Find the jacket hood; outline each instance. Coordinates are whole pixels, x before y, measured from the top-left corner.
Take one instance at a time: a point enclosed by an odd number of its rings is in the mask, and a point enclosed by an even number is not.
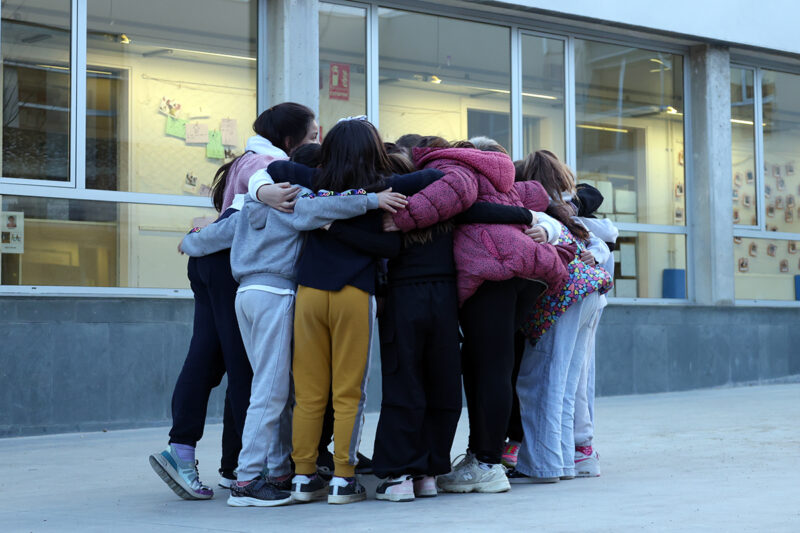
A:
[[[580,222],[583,223],[586,228],[597,237],[607,243],[615,243],[619,235],[618,228],[608,219],[599,219],[579,217]]]
[[[514,164],[508,155],[498,152],[481,151],[476,149],[464,148],[426,148],[413,148],[413,158],[417,168],[422,168],[432,161],[441,160],[449,161],[469,167],[487,178],[498,191],[503,193],[507,192],[513,187],[515,174]]]
[[[252,151],[260,155],[267,155],[277,159],[283,159],[288,158],[287,154],[282,150],[274,145],[267,139],[259,135],[254,135],[249,138],[246,144],[245,151]]]

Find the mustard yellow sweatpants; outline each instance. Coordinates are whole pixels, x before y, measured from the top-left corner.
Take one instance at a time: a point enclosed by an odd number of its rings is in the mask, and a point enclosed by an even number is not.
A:
[[[335,476],[353,477],[363,425],[367,383],[375,313],[374,297],[366,292],[348,285],[339,291],[323,291],[299,285],[295,304],[293,373],[296,403],[293,416],[293,449],[292,456],[297,474],[310,475],[316,472],[316,461],[324,414],[331,389],[333,397],[334,419],[334,450]]]

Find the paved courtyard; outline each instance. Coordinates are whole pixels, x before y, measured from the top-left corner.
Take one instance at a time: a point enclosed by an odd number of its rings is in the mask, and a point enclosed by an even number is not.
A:
[[[161,428],[6,439],[0,441],[0,531],[227,531],[436,531],[685,531],[800,532],[800,383],[598,399],[596,443],[604,473],[601,478],[564,481],[554,485],[515,486],[510,493],[493,495],[448,495],[402,504],[374,501],[345,506],[331,506],[321,503],[274,508],[228,508],[225,491],[220,489],[213,501],[187,502],[176,497],[151,470],[146,457],[164,446],[168,428]],[[209,426],[198,450],[202,480],[216,484],[221,425]],[[370,455],[377,415],[369,415],[361,450]],[[452,454],[457,455],[466,445],[467,429],[463,415]],[[374,493],[375,477],[364,479]]]

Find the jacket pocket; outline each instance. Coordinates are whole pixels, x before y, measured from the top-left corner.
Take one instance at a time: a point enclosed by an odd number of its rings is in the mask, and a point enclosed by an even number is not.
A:
[[[499,260],[501,258],[496,246],[493,240],[489,234],[487,230],[481,230],[480,236],[481,242],[485,249],[489,253],[494,257]]]

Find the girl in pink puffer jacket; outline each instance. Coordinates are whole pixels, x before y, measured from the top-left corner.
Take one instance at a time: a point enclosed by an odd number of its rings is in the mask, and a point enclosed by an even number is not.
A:
[[[507,155],[499,152],[487,152],[466,148],[414,148],[413,155],[417,168],[434,168],[443,171],[445,176],[410,198],[407,208],[394,215],[395,225],[403,231],[424,228],[448,219],[467,209],[477,201],[528,208],[534,211],[545,211],[549,202],[549,196],[537,181],[514,183],[515,169],[513,163]],[[525,234],[523,226],[491,224],[465,224],[457,227],[454,234],[454,255],[457,267],[459,302],[460,306],[472,295],[484,281],[500,281],[516,277],[541,280],[552,288],[561,287],[568,277],[566,266],[572,258],[569,250],[535,242]]]
[[[495,224],[466,224],[457,226],[454,232],[454,251],[460,309],[459,318],[464,337],[462,348],[462,370],[470,424],[469,446],[466,457],[452,472],[438,477],[438,488],[446,492],[501,492],[511,487],[500,462],[512,401],[512,373],[514,361],[514,332],[538,291],[530,279],[539,279],[556,291],[568,277],[566,266],[574,257],[574,250],[535,242],[524,233],[524,226]],[[470,207],[476,201],[528,208],[534,211],[544,211],[550,202],[545,190],[536,182],[514,183],[514,164],[505,153],[480,151],[473,148],[414,148],[414,162],[418,168],[435,168],[444,172],[444,177],[408,199],[407,209],[393,216],[395,225],[404,231],[426,227],[448,219]]]

